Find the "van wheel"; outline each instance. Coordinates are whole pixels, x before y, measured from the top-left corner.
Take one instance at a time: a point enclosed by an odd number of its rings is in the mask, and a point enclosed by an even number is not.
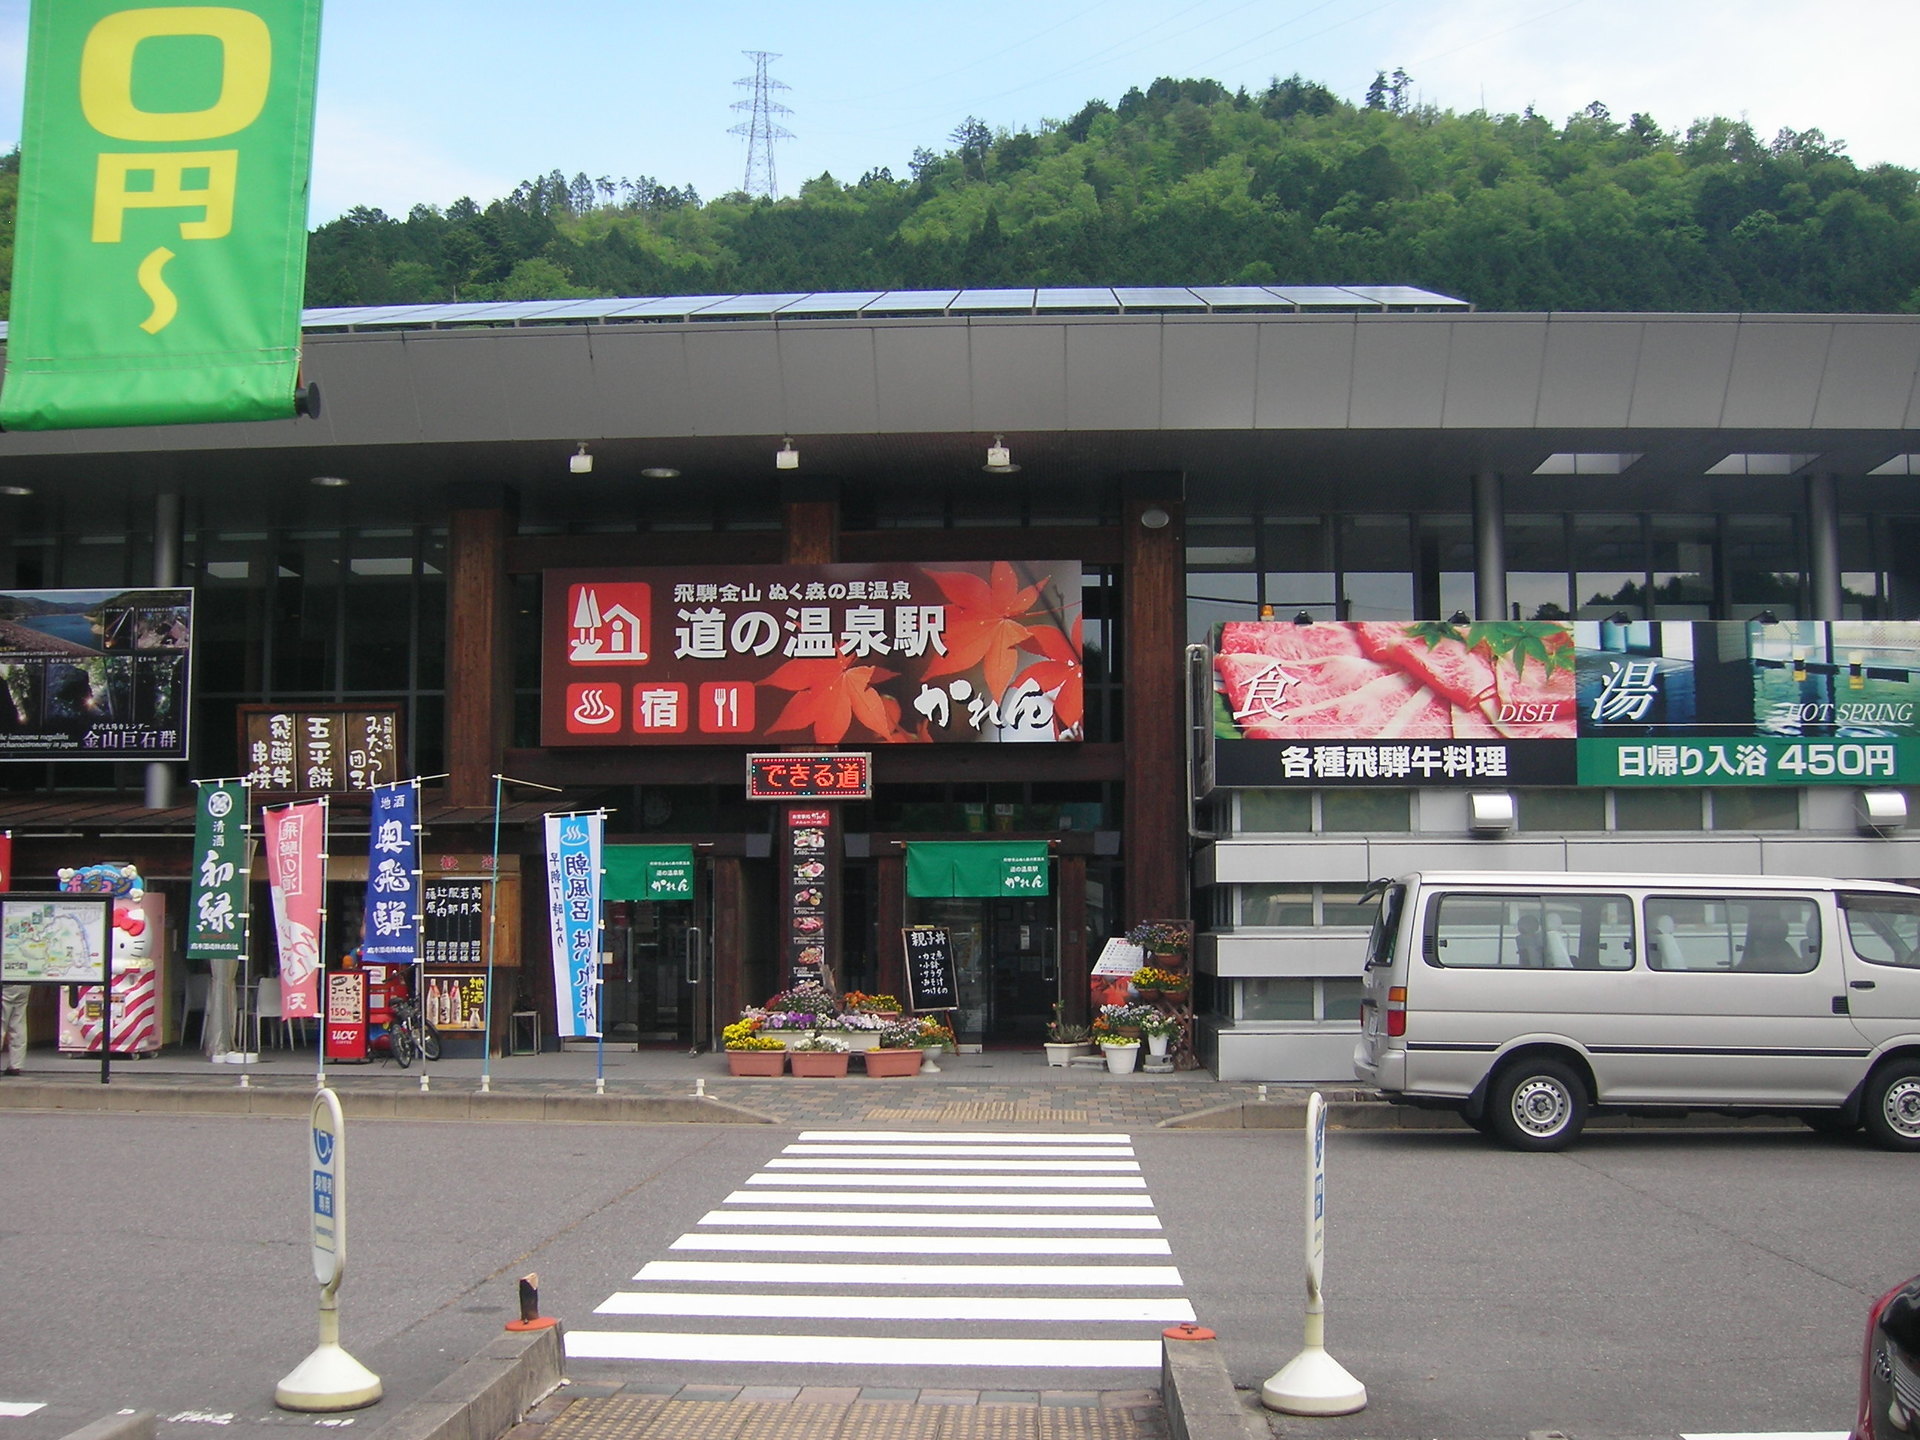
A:
[[[1920,1151],[1920,1062],[1902,1061],[1885,1067],[1870,1081],[1863,1111],[1864,1126],[1872,1140],[1882,1148],[1906,1151]]]
[[[1499,1073],[1490,1085],[1487,1098],[1487,1116],[1492,1134],[1514,1149],[1537,1152],[1559,1151],[1572,1143],[1583,1129],[1589,1106],[1584,1084],[1571,1067],[1557,1060],[1542,1058],[1514,1062]]]

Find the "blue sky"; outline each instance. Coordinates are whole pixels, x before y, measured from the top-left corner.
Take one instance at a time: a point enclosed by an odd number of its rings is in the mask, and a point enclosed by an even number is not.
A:
[[[360,203],[403,214],[412,203],[494,198],[548,169],[694,185],[706,197],[741,185],[746,143],[728,132],[753,49],[774,52],[791,138],[775,150],[782,193],[825,170],[849,181],[882,164],[903,176],[916,145],[940,150],[968,114],[1011,129],[1069,117],[1093,96],[1110,101],[1159,75],[1206,76],[1253,89],[1295,70],[1357,101],[1377,70],[1407,69],[1420,100],[1455,110],[1534,108],[1557,120],[1598,98],[1620,118],[1644,110],[1670,130],[1706,114],[1744,115],[1762,133],[1820,127],[1859,160],[1920,166],[1920,94],[1906,80],[1904,58],[1920,51],[1920,5],[1911,0],[1252,0],[973,0],[964,6],[919,3],[602,0],[325,0],[312,212],[316,225]],[[0,144],[18,138],[27,10],[25,0],[0,0]]]

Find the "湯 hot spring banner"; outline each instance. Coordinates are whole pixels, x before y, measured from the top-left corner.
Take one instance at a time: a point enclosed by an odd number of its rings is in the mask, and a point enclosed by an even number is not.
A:
[[[1896,784],[1920,781],[1920,622],[1314,622],[1248,621],[1223,623],[1214,636],[1215,783],[1223,786],[1348,785],[1709,785]]]

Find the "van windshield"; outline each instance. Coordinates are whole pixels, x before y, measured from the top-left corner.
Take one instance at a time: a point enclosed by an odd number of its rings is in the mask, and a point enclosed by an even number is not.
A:
[[[1401,914],[1405,898],[1405,885],[1393,884],[1382,891],[1379,911],[1375,918],[1369,939],[1366,965],[1369,969],[1392,964]]]

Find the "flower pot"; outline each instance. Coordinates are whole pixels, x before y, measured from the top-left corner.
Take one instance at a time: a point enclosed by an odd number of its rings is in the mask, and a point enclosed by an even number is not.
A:
[[[923,1059],[923,1073],[934,1074],[941,1073],[937,1061],[944,1053],[945,1047],[940,1045],[921,1047],[921,1052]]]
[[[1151,1004],[1157,1002],[1162,992],[1152,987],[1131,986],[1132,998],[1141,1003]]]
[[[1186,1004],[1190,996],[1190,989],[1186,988],[1179,989],[1165,989],[1160,992],[1160,1001],[1168,1005],[1179,1006]]]
[[[1048,1066],[1063,1067],[1067,1066],[1073,1056],[1085,1053],[1086,1046],[1079,1042],[1043,1042]]]
[[[914,1076],[919,1073],[922,1061],[922,1053],[918,1048],[898,1049],[886,1049],[876,1048],[867,1051],[865,1055],[866,1072],[869,1076],[885,1078]]]
[[[1138,1043],[1124,1045],[1107,1045],[1102,1047],[1109,1072],[1117,1075],[1133,1073],[1137,1065],[1140,1049]]]
[[[1139,1024],[1123,1024],[1114,1027],[1114,1033],[1121,1036],[1137,1040],[1141,1034]]]
[[[726,1051],[730,1076],[779,1076],[783,1074],[787,1059],[786,1051],[746,1050],[748,1051]]]
[[[851,1055],[846,1052],[816,1052],[795,1050],[788,1053],[794,1077],[803,1078],[835,1078],[847,1076]]]
[[[1147,1037],[1147,1047],[1149,1055],[1156,1058],[1163,1058],[1168,1055],[1172,1036],[1162,1034]]]

